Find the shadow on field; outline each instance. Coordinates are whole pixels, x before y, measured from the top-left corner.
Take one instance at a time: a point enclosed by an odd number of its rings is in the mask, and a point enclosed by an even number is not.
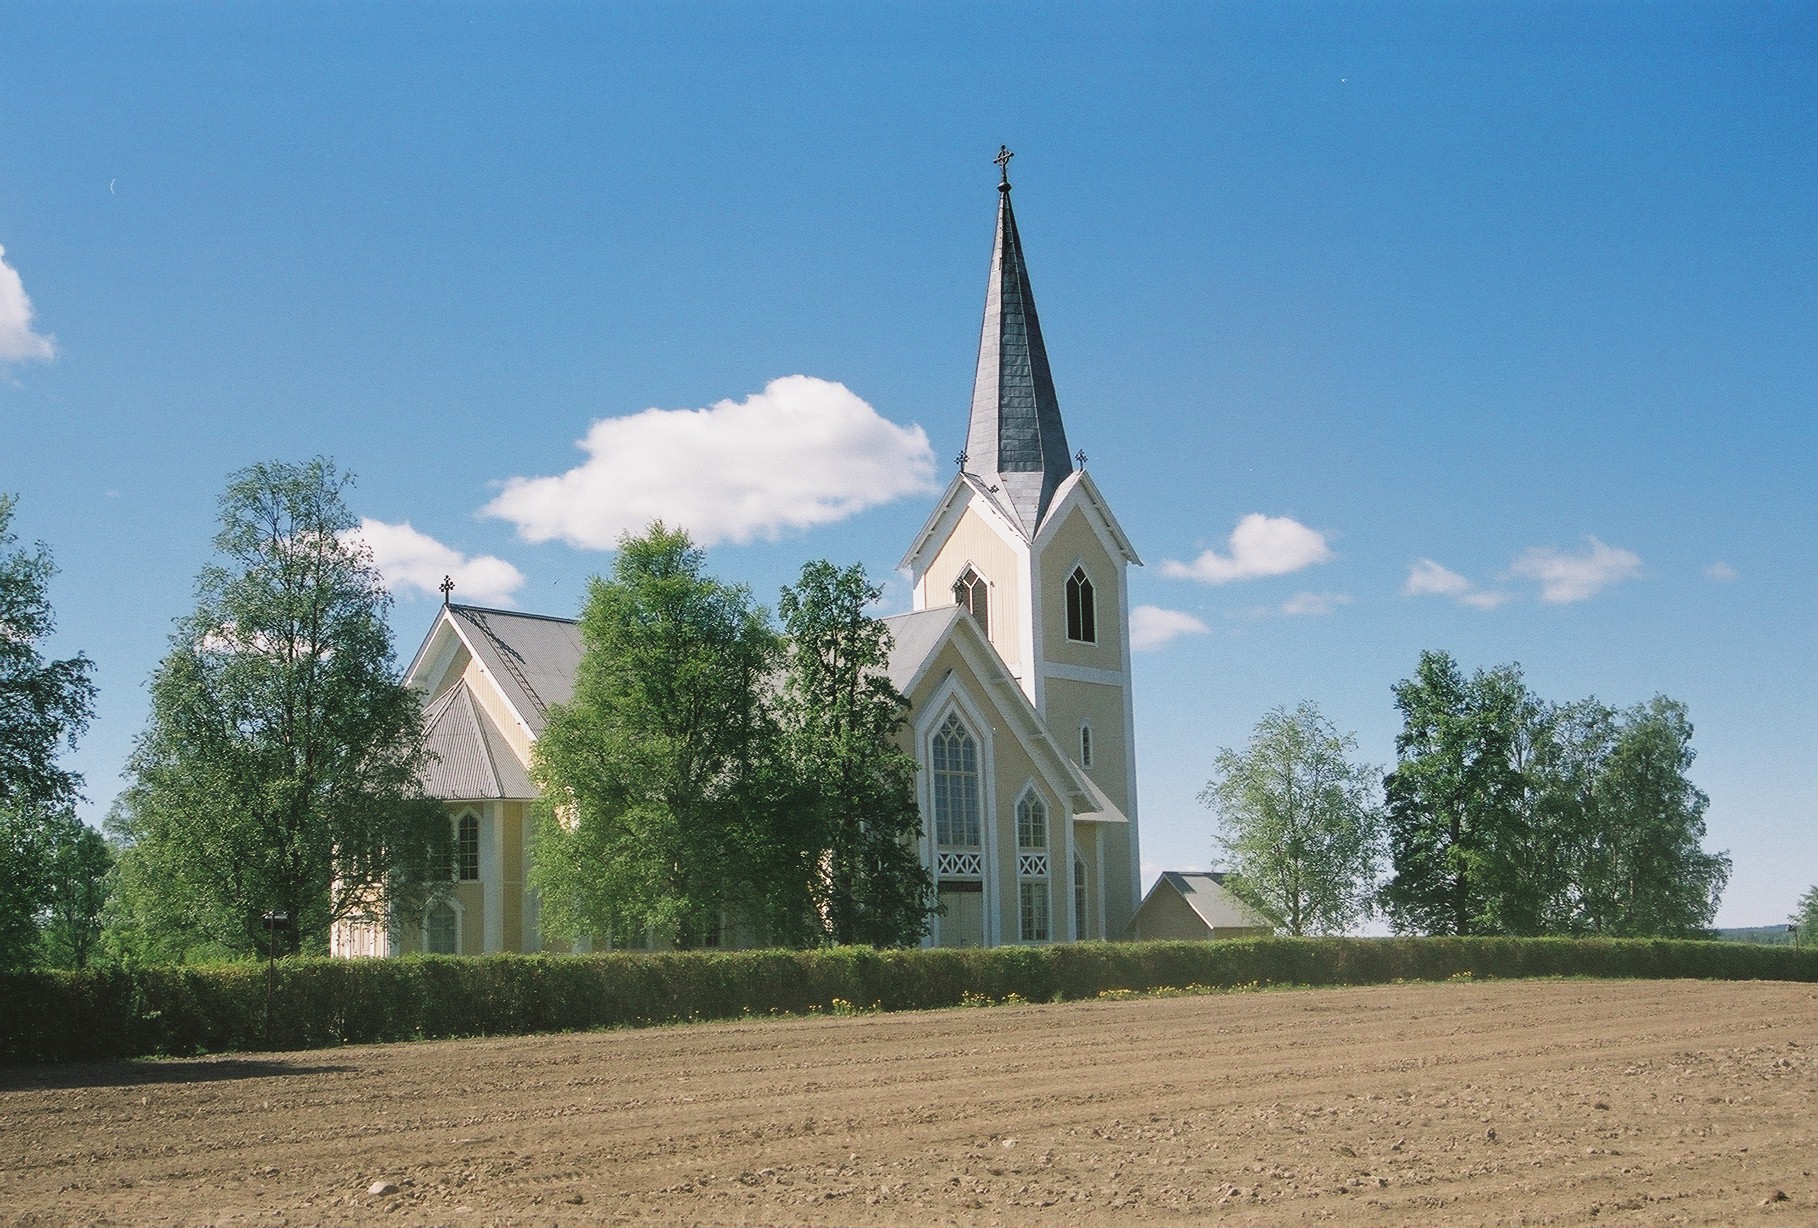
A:
[[[91,1087],[111,1087],[162,1084],[192,1084],[236,1080],[289,1077],[350,1072],[357,1068],[347,1065],[267,1059],[217,1058],[213,1059],[182,1059],[5,1067],[0,1065],[0,1092]]]

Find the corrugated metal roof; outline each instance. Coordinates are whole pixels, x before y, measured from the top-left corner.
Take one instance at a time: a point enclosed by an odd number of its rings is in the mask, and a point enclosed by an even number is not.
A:
[[[430,796],[452,800],[473,800],[507,798],[528,799],[538,796],[523,767],[492,720],[485,713],[466,684],[461,682],[434,701],[425,712],[426,741],[433,758],[422,776],[423,788]]]
[[[905,695],[923,663],[934,653],[947,629],[963,613],[958,605],[952,605],[887,617],[881,620],[892,635],[893,642],[886,671],[892,684]]]
[[[543,732],[548,708],[569,701],[583,651],[578,623],[572,620],[451,604],[449,611],[466,625],[468,642],[536,736]]]
[[[1223,874],[1218,872],[1192,872],[1164,871],[1162,876],[1210,927],[1217,929],[1242,928],[1273,928],[1268,920],[1222,887]]]

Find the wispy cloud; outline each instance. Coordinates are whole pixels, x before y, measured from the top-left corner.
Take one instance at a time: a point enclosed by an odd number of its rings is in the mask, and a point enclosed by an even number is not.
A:
[[[34,311],[19,274],[4,260],[5,248],[0,246],[0,362],[48,361],[54,357],[55,349],[52,337],[35,332],[32,327]]]
[[[1505,592],[1481,589],[1465,577],[1428,558],[1421,558],[1412,565],[1401,592],[1406,596],[1435,595],[1449,597],[1459,604],[1474,608],[1486,610],[1497,608],[1511,600],[1512,596]]]
[[[1739,572],[1725,561],[1718,560],[1711,563],[1703,569],[1703,576],[1708,580],[1719,582],[1730,582],[1739,578]]]
[[[1157,650],[1181,635],[1208,633],[1209,629],[1201,620],[1185,612],[1148,605],[1140,605],[1131,610],[1131,647],[1133,651],[1144,652]]]
[[[699,546],[775,538],[785,531],[839,521],[865,509],[933,489],[934,457],[924,430],[890,423],[842,384],[795,374],[771,381],[764,390],[741,401],[725,400],[703,409],[651,409],[630,416],[596,420],[579,446],[589,457],[579,466],[556,476],[510,478],[481,514],[511,521],[527,541],[559,539],[583,549],[613,549],[624,532],[640,532],[654,519],[687,530]]]
[[[1594,536],[1587,535],[1585,549],[1571,554],[1553,547],[1530,547],[1516,558],[1510,566],[1510,575],[1540,581],[1543,602],[1559,604],[1583,601],[1611,586],[1640,574],[1643,560],[1634,552],[1605,544]]]
[[[1164,559],[1161,574],[1175,578],[1189,578],[1212,584],[1285,574],[1328,561],[1334,557],[1323,534],[1286,517],[1270,517],[1257,512],[1242,517],[1228,540],[1229,553],[1222,555],[1210,548],[1190,563]]]
[[[444,576],[453,580],[458,600],[480,604],[513,605],[513,594],[525,583],[525,577],[515,566],[494,556],[468,556],[415,529],[408,521],[396,525],[364,517],[358,527],[347,535],[362,540],[371,551],[374,564],[393,594],[414,591],[423,595],[439,595]]]
[[[1351,604],[1353,599],[1349,594],[1338,592],[1303,592],[1294,595],[1279,607],[1281,613],[1288,616],[1313,616],[1328,615],[1339,606]]]

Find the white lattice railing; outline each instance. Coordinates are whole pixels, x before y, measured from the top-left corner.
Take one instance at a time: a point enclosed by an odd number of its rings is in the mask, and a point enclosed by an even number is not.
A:
[[[942,878],[963,877],[982,877],[982,852],[975,850],[941,850],[937,857],[937,876]]]
[[[1049,872],[1049,861],[1048,854],[1044,852],[1020,852],[1019,857],[1019,875],[1028,878],[1046,878]]]

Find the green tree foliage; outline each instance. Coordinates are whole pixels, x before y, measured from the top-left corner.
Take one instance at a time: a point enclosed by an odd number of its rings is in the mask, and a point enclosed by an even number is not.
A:
[[[921,823],[914,782],[917,764],[897,740],[908,706],[885,672],[892,643],[888,629],[865,611],[882,594],[859,566],[842,569],[820,560],[805,565],[796,584],[784,590],[778,605],[788,646],[780,706],[784,751],[797,788],[792,829],[803,836],[813,938],[825,944],[916,945],[927,931],[933,908],[933,882],[917,854]]]
[[[219,558],[198,576],[196,611],[180,621],[151,684],[151,715],[130,762],[132,782],[122,801],[120,830],[131,844],[132,873],[157,894],[142,916],[179,946],[211,943],[235,952],[264,952],[266,909],[290,914],[294,937],[278,932],[280,951],[321,948],[335,920],[374,914],[385,899],[404,910],[447,877],[448,831],[442,808],[421,794],[419,779],[425,756],[419,700],[398,681],[385,614],[390,601],[364,547],[349,535],[355,524],[342,498],[349,481],[321,458],[302,464],[260,463],[234,474],[220,500]]]
[[[1703,851],[1705,795],[1689,781],[1692,729],[1683,704],[1661,696],[1621,713],[1592,699],[1553,706],[1530,694],[1514,665],[1466,676],[1448,654],[1427,652],[1412,678],[1394,688],[1405,725],[1397,740],[1398,764],[1385,782],[1392,877],[1381,894],[1396,930],[1437,934],[1591,934],[1613,936],[1680,936],[1700,933],[1712,920],[1730,868],[1727,855]]]
[[[72,745],[92,716],[95,692],[90,661],[82,655],[47,662],[40,647],[56,627],[47,589],[56,569],[48,548],[41,543],[29,548],[20,545],[12,528],[15,499],[0,493],[0,969],[26,967],[39,957],[39,935],[55,879],[52,863],[70,824],[80,827],[71,810],[81,788],[81,776],[58,765],[59,754]]]
[[[1563,843],[1576,854],[1565,859],[1565,894],[1570,903],[1569,920],[1560,930],[1616,937],[1699,935],[1711,924],[1730,871],[1728,856],[1704,851],[1706,795],[1686,777],[1693,760],[1692,727],[1683,703],[1657,696],[1620,714],[1590,700],[1575,706],[1593,715],[1572,727],[1581,734],[1572,751],[1592,766],[1578,781],[1566,781],[1573,805],[1561,807],[1573,821],[1562,829],[1576,839]],[[1541,789],[1556,789],[1561,781],[1542,781]]]
[[[703,573],[703,557],[685,535],[657,523],[643,535],[622,538],[610,579],[594,578],[581,624],[583,652],[571,701],[553,708],[535,747],[533,770],[541,792],[531,880],[540,892],[543,927],[556,936],[660,934],[685,947],[716,941],[724,918],[756,927],[806,906],[799,887],[800,842],[778,838],[770,819],[781,788],[774,772],[776,731],[763,699],[766,681],[778,662],[779,642],[745,588],[721,584]]]
[[[83,655],[47,662],[38,645],[54,632],[55,620],[47,589],[56,569],[48,548],[40,542],[30,549],[20,546],[11,526],[15,497],[0,493],[0,807],[53,809],[74,802],[81,788],[80,776],[58,766],[58,756],[86,727],[92,715],[95,694],[91,662]]]
[[[1396,741],[1398,764],[1386,779],[1387,825],[1393,875],[1382,891],[1382,902],[1396,931],[1452,935],[1538,932],[1538,902],[1530,896],[1537,879],[1525,873],[1527,858],[1535,851],[1526,777],[1522,769],[1539,708],[1513,666],[1466,677],[1448,653],[1423,652],[1414,677],[1396,684],[1394,695],[1404,726]]]
[[[48,866],[48,919],[42,935],[47,958],[54,966],[75,969],[87,967],[98,947],[113,884],[114,854],[102,834],[66,811],[54,822]]]
[[[1797,910],[1788,919],[1794,930],[1795,943],[1801,947],[1818,945],[1818,885],[1813,885],[1799,900]]]
[[[1220,841],[1232,871],[1224,884],[1283,927],[1289,935],[1341,933],[1370,913],[1380,852],[1381,817],[1375,790],[1378,768],[1350,763],[1356,737],[1340,734],[1312,703],[1303,703],[1294,709],[1276,708],[1263,717],[1244,750],[1221,749],[1200,800],[1215,811],[1221,823]]]

